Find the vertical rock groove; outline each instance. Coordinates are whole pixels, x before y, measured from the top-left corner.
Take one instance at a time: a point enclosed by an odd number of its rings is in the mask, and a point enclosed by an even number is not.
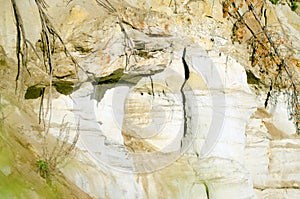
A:
[[[183,90],[187,80],[189,79],[190,73],[189,68],[185,60],[186,50],[186,46],[183,51],[182,61],[184,69],[184,81],[182,85],[180,90],[182,97],[183,110],[184,116],[184,137],[186,136],[187,130],[187,114],[185,105],[186,103],[186,97]]]

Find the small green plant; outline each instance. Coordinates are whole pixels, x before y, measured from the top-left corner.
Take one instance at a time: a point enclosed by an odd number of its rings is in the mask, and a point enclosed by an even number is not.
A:
[[[62,166],[62,163],[64,163],[74,150],[79,137],[79,121],[77,124],[75,131],[76,131],[74,136],[71,140],[70,137],[71,129],[69,123],[65,121],[65,117],[64,117],[61,123],[58,137],[56,137],[56,142],[51,145],[48,139],[50,126],[50,124],[46,130],[45,128],[45,133],[43,136],[43,152],[37,162],[38,171],[41,177],[45,178],[47,180],[51,180],[49,177],[54,174],[54,173],[59,166]]]
[[[291,5],[290,6],[293,12],[294,11],[298,8],[298,6],[296,2],[298,1],[292,0],[291,1]]]
[[[280,4],[278,3],[283,3],[287,2],[293,12],[294,11],[298,8],[298,6],[297,2],[299,2],[299,0],[288,0],[284,2],[283,2],[279,0],[270,0],[271,3],[275,5]]]
[[[49,175],[49,167],[48,163],[44,160],[41,159],[37,161],[39,172],[42,177],[45,178]]]
[[[276,4],[274,5],[278,4],[279,0],[270,0],[272,4]]]

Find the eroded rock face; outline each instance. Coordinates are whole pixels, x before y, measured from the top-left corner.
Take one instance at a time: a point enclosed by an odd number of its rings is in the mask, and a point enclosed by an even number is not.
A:
[[[286,196],[293,197],[297,192],[299,177],[296,171],[298,166],[298,142],[294,135],[293,127],[282,114],[286,109],[283,102],[269,109],[263,109],[263,97],[254,94],[249,87],[244,66],[237,62],[247,63],[246,51],[242,51],[230,42],[230,28],[222,18],[222,9],[219,3],[196,1],[176,1],[176,6],[168,1],[112,1],[112,5],[118,9],[120,19],[92,1],[85,2],[77,0],[67,4],[60,1],[49,1],[49,12],[71,54],[78,62],[81,67],[76,69],[59,49],[54,57],[57,64],[54,68],[54,84],[52,104],[51,134],[59,137],[59,131],[62,119],[70,123],[74,131],[78,118],[80,122],[80,137],[77,146],[77,156],[61,169],[66,177],[91,196],[95,198],[225,198],[239,198],[271,197],[278,192],[277,197]],[[38,93],[30,92],[25,103],[38,104],[41,94],[39,89],[44,89],[45,94],[49,93],[49,76],[38,64],[38,59],[31,55],[29,69],[33,76],[25,76],[25,84]],[[13,47],[12,26],[6,24],[12,17],[8,12],[4,12],[9,20],[2,22],[7,29],[0,30],[0,34],[9,41],[4,46],[7,51],[7,56],[13,58]],[[33,31],[27,31],[31,42],[38,46],[39,24],[34,22],[25,22],[26,27],[32,27]],[[35,14],[34,2],[23,7],[34,10],[24,20]],[[34,112],[38,115],[40,107],[36,106]],[[280,192],[282,187],[288,189],[287,193]],[[239,56],[244,53],[245,57]]]

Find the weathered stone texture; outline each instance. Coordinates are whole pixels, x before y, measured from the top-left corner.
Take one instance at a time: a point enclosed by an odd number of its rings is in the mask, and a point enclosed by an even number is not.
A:
[[[148,0],[144,1],[127,0],[121,2],[112,0],[112,4],[118,10],[120,21],[115,13],[110,13],[92,1],[72,1],[67,5],[65,1],[49,1],[49,14],[71,54],[78,62],[81,68],[76,68],[59,47],[54,55],[54,79],[56,92],[53,88],[51,134],[58,137],[62,118],[72,124],[73,131],[76,121],[80,117],[80,138],[77,144],[77,155],[61,170],[66,177],[91,196],[97,198],[231,198],[297,198],[299,194],[300,171],[300,142],[292,122],[288,120],[284,97],[280,96],[277,105],[263,108],[265,93],[249,87],[245,70],[249,67],[247,51],[230,41],[231,27],[227,21],[222,18],[221,4],[216,1],[174,1],[169,7],[169,1]],[[6,51],[5,59],[14,59],[15,35],[10,6],[7,0],[1,7],[0,11],[5,17],[0,23],[0,44]],[[46,89],[49,94],[49,77],[32,53],[28,66],[31,76],[25,76],[25,85]],[[38,46],[40,27],[34,2],[20,4],[23,10],[32,10],[28,13],[22,12],[29,41]],[[282,5],[283,13],[276,9],[270,15],[280,15],[285,22],[287,30],[299,36],[299,26],[293,20],[300,20],[298,15],[292,14]],[[29,99],[24,102],[35,106],[31,112],[38,116],[39,110],[38,104],[40,99]],[[66,91],[58,85],[71,84],[71,91]],[[186,76],[184,62],[189,66],[189,79],[185,81]],[[26,126],[28,132],[35,139],[33,127]],[[299,40],[295,39],[295,46],[300,45]],[[8,170],[0,168],[1,172],[5,174]]]

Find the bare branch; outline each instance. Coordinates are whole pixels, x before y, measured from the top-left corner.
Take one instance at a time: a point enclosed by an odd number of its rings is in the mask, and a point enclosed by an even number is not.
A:
[[[299,78],[300,80],[299,70],[292,62],[292,56],[287,56],[284,54],[285,44],[285,39],[280,36],[282,32],[284,35],[284,30],[280,33],[278,32],[272,31],[271,27],[267,27],[267,18],[265,5],[264,1],[236,0],[225,0],[223,3],[223,17],[233,20],[233,41],[237,41],[241,43],[245,34],[245,28],[249,31],[252,37],[246,41],[251,48],[251,53],[250,58],[252,66],[260,65],[259,66],[261,73],[269,78],[268,83],[265,79],[264,83],[269,84],[270,89],[267,95],[267,99],[265,101],[265,106],[267,106],[269,101],[276,90],[283,91],[288,94],[288,110],[295,124],[298,134],[300,134],[300,87]],[[254,6],[253,2],[257,2]]]
[[[22,76],[22,86],[24,83],[24,71],[25,67],[27,70],[27,45],[26,40],[25,31],[23,23],[22,18],[21,16],[15,0],[11,0],[12,5],[16,22],[17,33],[16,44],[16,48],[17,64],[17,68],[16,83],[16,87],[15,91],[19,90],[18,89],[18,82],[20,74],[21,72]]]

